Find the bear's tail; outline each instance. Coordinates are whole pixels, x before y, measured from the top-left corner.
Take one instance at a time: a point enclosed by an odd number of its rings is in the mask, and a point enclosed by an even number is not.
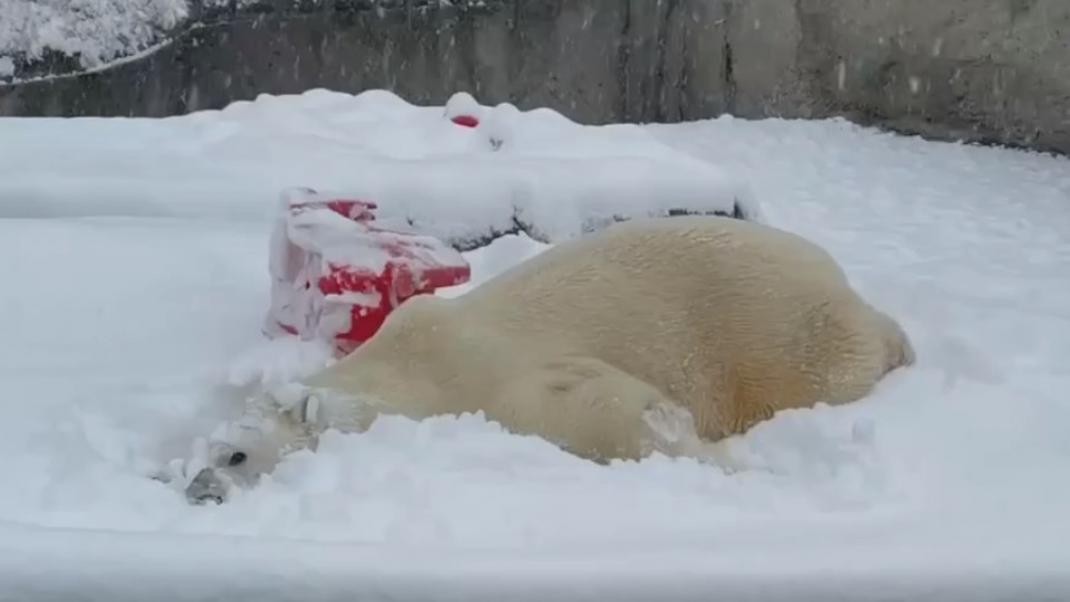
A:
[[[913,365],[917,359],[915,349],[908,335],[898,322],[886,314],[878,312],[885,324],[886,373],[901,367],[907,367]]]

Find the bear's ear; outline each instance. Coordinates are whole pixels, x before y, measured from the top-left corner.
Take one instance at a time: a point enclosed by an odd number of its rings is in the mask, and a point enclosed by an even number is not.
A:
[[[323,418],[321,410],[321,403],[318,397],[312,391],[307,391],[299,401],[283,409],[282,412],[288,415],[296,424],[321,425]]]
[[[315,424],[319,423],[319,415],[320,405],[319,398],[313,394],[308,394],[302,404],[300,410],[302,421],[306,423]]]

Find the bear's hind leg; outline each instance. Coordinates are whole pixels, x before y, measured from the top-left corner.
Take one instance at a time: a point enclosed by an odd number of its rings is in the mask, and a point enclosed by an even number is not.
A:
[[[507,386],[491,418],[500,420],[507,428],[543,437],[571,453],[600,462],[616,459],[639,459],[656,451],[673,457],[683,455],[723,465],[731,464],[722,446],[701,441],[696,433],[693,417],[687,409],[665,396],[653,386],[595,358],[576,356],[569,356],[543,362]]]

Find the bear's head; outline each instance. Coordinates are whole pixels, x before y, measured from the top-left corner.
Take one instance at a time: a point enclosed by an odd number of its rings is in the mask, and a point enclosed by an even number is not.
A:
[[[264,473],[271,472],[286,454],[304,448],[315,449],[319,434],[331,427],[344,432],[362,432],[379,413],[396,413],[418,418],[433,414],[448,406],[443,400],[464,389],[459,383],[480,382],[474,390],[488,389],[509,355],[477,326],[451,320],[449,301],[421,294],[406,301],[389,316],[375,336],[332,365],[301,380],[251,398],[241,419],[213,433],[207,452],[194,468],[195,476],[186,488],[187,499],[194,503],[225,500],[235,487],[247,488],[255,484]]]
[[[315,451],[320,434],[332,427],[344,432],[359,432],[365,430],[379,413],[391,410],[393,404],[387,401],[401,397],[433,401],[434,388],[425,380],[406,377],[407,372],[389,364],[375,361],[354,362],[347,358],[301,383],[294,383],[258,394],[248,401],[243,414],[238,420],[221,425],[208,439],[206,449],[199,453],[190,467],[195,475],[186,487],[185,494],[190,503],[201,504],[210,501],[222,503],[238,488],[247,489],[255,485],[263,474],[272,472],[287,454],[302,449]]]
[[[197,504],[213,501],[220,503],[226,500],[236,487],[247,488],[255,485],[261,476],[272,471],[284,455],[298,449],[315,446],[316,437],[323,428],[317,415],[318,403],[316,395],[306,394],[294,405],[281,405],[272,394],[264,393],[255,400],[239,420],[223,425],[210,436],[203,457],[199,459],[200,469],[186,487],[185,494],[189,502]]]

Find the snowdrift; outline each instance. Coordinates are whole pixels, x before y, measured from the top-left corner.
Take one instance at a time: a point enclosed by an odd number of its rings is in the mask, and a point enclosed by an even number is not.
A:
[[[29,119],[12,121],[4,128],[5,142],[20,150],[8,158],[9,175],[0,181],[0,217],[62,217],[111,215],[273,220],[279,191],[293,187],[310,187],[321,192],[376,201],[380,221],[401,220],[462,250],[477,248],[504,234],[521,232],[547,243],[595,230],[617,219],[682,212],[726,214],[760,221],[762,213],[746,181],[664,144],[636,125],[581,126],[546,108],[522,113],[511,105],[481,106],[468,94],[456,94],[446,107],[419,107],[385,91],[367,91],[356,96],[317,90],[294,96],[262,96],[254,102],[237,102],[225,109],[160,120],[114,120],[89,118],[60,121]],[[481,119],[476,128],[458,126],[448,118],[459,111]],[[49,170],[69,165],[61,182],[51,177]],[[56,145],[50,135],[62,135],[63,144]]]

